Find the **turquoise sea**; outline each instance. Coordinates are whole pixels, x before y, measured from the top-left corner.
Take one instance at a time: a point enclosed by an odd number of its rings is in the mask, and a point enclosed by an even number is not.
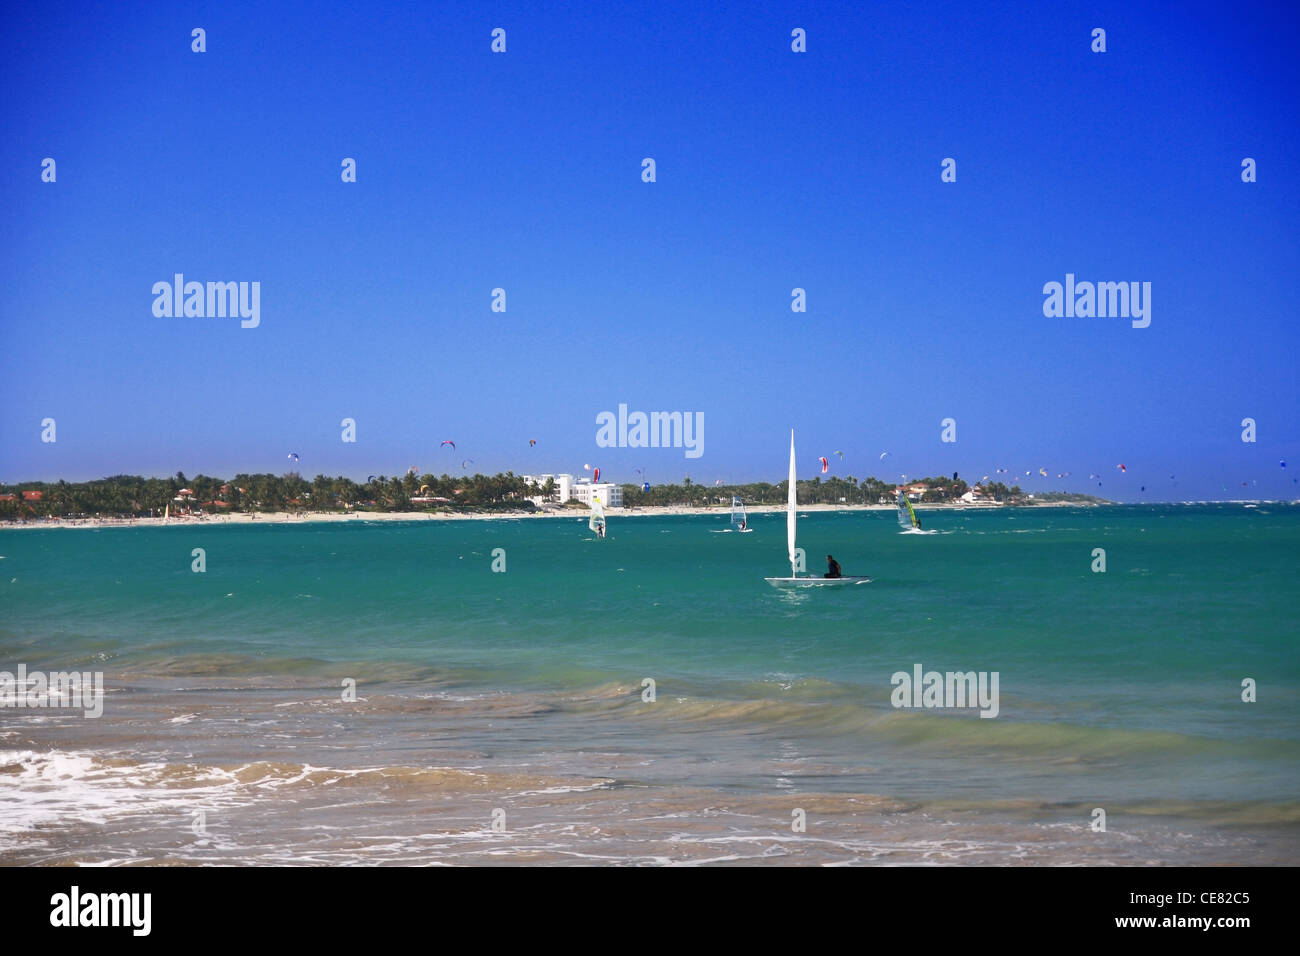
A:
[[[1300,863],[1300,505],[1267,503],[934,511],[923,515],[933,535],[900,534],[892,511],[810,512],[798,526],[811,571],[822,572],[827,552],[870,585],[783,592],[762,581],[787,572],[784,513],[752,514],[750,534],[726,533],[727,516],[648,517],[611,512],[608,538],[597,541],[580,518],[0,530],[0,671],[103,671],[103,717],[68,709],[0,708],[0,863],[728,863]],[[922,670],[998,672],[998,717],[967,708],[900,709],[891,706],[892,674]],[[192,571],[193,549],[203,548],[206,571]],[[1242,701],[1244,679],[1255,681],[1255,702]],[[1093,572],[1096,548],[1105,549],[1105,572]]]

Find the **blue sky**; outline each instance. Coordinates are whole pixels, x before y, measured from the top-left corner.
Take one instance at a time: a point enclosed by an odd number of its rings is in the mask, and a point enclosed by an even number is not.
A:
[[[1300,457],[1296,283],[1300,243],[1295,15],[1272,3],[1150,5],[1110,4],[666,4],[634,6],[508,4],[325,6],[283,4],[6,8],[0,49],[4,230],[0,246],[0,481],[285,470],[292,450],[304,475],[437,471],[579,472],[589,462],[616,480],[782,479],[788,430],[795,427],[805,477],[829,454],[842,475],[1050,470],[1028,488],[1097,489],[1123,500],[1295,496]],[[688,460],[681,449],[596,448],[596,414],[619,407],[704,413],[704,457]],[[1080,280],[1151,282],[1151,327],[1116,318],[1044,318],[1042,286],[1072,273]],[[192,281],[260,281],[262,321],[154,317],[152,286],[179,271]],[[340,182],[342,158],[357,159],[357,183]],[[507,30],[507,53],[490,52],[492,28]],[[808,53],[790,51],[792,28],[806,29]],[[1257,160],[1258,183],[1241,182],[1242,158]],[[192,28],[206,29],[207,53],[190,52]],[[342,418],[357,420],[357,443],[340,441]],[[939,181],[944,157],[957,159],[957,182]],[[1090,51],[1092,28],[1107,30],[1107,52]],[[656,159],[657,182],[641,182],[642,157]],[[806,289],[807,313],[790,311],[793,288]],[[1239,440],[1246,416],[1257,420],[1258,442]],[[57,443],[40,442],[45,417],[57,420]],[[45,156],[57,160],[57,182],[40,181]],[[957,442],[940,441],[945,417],[957,420]],[[507,312],[490,311],[495,287],[506,289]]]

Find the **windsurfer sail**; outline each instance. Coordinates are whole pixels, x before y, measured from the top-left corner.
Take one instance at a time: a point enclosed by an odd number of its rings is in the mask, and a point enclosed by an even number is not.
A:
[[[733,497],[732,501],[731,522],[732,529],[736,531],[745,531],[747,527],[747,517],[742,499],[738,497]]]
[[[903,490],[899,489],[897,496],[898,521],[903,530],[922,530],[922,525],[920,520]]]

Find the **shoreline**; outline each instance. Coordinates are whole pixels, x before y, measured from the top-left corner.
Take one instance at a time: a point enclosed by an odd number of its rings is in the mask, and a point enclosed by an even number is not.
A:
[[[553,510],[531,512],[513,511],[494,513],[410,512],[282,512],[219,514],[196,516],[117,518],[49,518],[20,522],[0,522],[0,531],[64,528],[167,527],[212,527],[234,525],[391,522],[396,521],[529,520],[586,518],[590,512],[584,508],[558,508]],[[694,507],[682,505],[610,509],[606,511],[610,518],[624,518],[678,516],[727,516],[730,512],[728,507]],[[1111,506],[1085,502],[1037,502],[1031,505],[943,503],[925,505],[923,511],[991,511],[1014,507],[1032,508],[1093,507]],[[799,512],[894,511],[894,504],[811,504],[800,506]],[[784,513],[786,505],[764,505],[745,508],[750,515]]]

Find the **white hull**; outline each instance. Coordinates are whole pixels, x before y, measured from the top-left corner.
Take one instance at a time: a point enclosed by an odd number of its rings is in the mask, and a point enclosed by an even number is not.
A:
[[[819,578],[815,577],[801,578],[765,578],[765,581],[774,587],[781,588],[797,588],[856,585],[869,583],[872,578],[864,576],[843,576],[839,578]]]

